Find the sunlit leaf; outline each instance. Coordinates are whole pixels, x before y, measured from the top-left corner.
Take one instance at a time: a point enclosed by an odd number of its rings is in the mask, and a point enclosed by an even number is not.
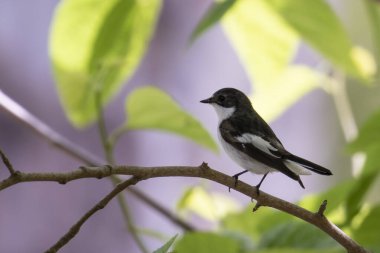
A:
[[[353,232],[354,239],[356,240],[364,246],[369,248],[373,250],[373,252],[378,252],[380,249],[379,231],[380,223],[380,206],[377,206],[372,209],[359,227],[355,230]]]
[[[362,174],[363,173],[367,173],[378,172],[380,171],[380,158],[379,154],[380,150],[380,110],[371,116],[359,129],[359,133],[356,139],[348,145],[348,149],[351,153],[358,152],[364,152],[366,155],[366,159]]]
[[[352,179],[339,183],[326,191],[321,193],[313,194],[309,195],[305,197],[300,201],[299,201],[298,205],[308,210],[316,212],[324,200],[327,200],[327,207],[324,213],[328,218],[332,222],[336,224],[341,224],[346,222],[346,215],[345,204],[349,196],[349,194],[354,187],[356,181],[353,179]]]
[[[352,220],[359,212],[364,204],[363,201],[366,195],[371,188],[377,177],[379,173],[377,172],[373,172],[369,173],[365,173],[355,180],[354,184],[348,195],[347,199],[345,203],[346,220],[345,222],[346,224],[350,224]]]
[[[190,44],[194,41],[202,34],[208,29],[221,19],[221,18],[231,7],[236,1],[237,0],[224,0],[220,1],[217,1],[213,2],[209,9],[207,11],[199,22],[196,27],[193,31],[190,38]]]
[[[366,158],[364,166],[362,172],[362,174],[367,174],[367,173],[371,174],[373,172],[380,172],[380,155],[379,157],[380,151],[380,144],[379,146],[375,146],[369,149],[365,152],[366,156]]]
[[[177,209],[181,212],[190,212],[194,213],[207,220],[215,222],[226,216],[228,214],[232,212],[236,212],[239,208],[238,203],[224,194],[212,193],[207,192],[203,187],[197,186],[188,189],[180,200],[177,205]]]
[[[222,23],[227,35],[244,66],[250,79],[255,81],[255,88],[259,89],[263,85],[265,86],[282,73],[289,63],[292,58],[299,41],[298,36],[294,29],[287,24],[274,10],[267,2],[267,0],[240,0],[235,3],[222,18]]]
[[[233,253],[237,253],[241,252],[238,242],[226,236],[218,235],[213,233],[201,232],[195,233],[188,233],[176,243],[174,252],[179,253],[207,253],[214,252]]]
[[[349,144],[348,149],[349,147],[349,151],[355,152],[360,151],[368,151],[372,149],[372,148],[379,147],[380,145],[380,111],[379,111],[374,114],[360,127],[358,136],[357,137],[353,142]]]
[[[366,49],[362,47],[358,46],[354,46],[351,50],[351,56],[357,67],[360,73],[369,81],[376,75],[377,70],[377,66],[376,61],[373,54],[372,54]],[[369,82],[362,82],[365,84],[372,84]]]
[[[355,50],[351,41],[339,19],[330,6],[323,0],[303,1],[305,0],[268,0],[267,2],[277,13],[283,17],[286,22],[300,34],[300,36],[316,49],[325,57],[348,73],[358,77],[367,77],[368,72],[362,66],[362,60]]]
[[[52,26],[50,40],[50,54],[59,95],[67,116],[75,126],[80,127],[87,125],[96,118],[95,93],[100,93],[102,104],[106,104],[119,89],[123,83],[129,79],[134,72],[145,52],[153,32],[162,2],[158,0],[130,0],[126,1],[112,0],[103,1],[99,0],[66,0],[60,2],[56,10]]]
[[[250,96],[254,107],[265,120],[270,121],[274,119],[280,115],[302,97],[314,89],[320,86],[321,83],[327,80],[325,76],[305,66],[290,66],[270,83],[266,86],[259,86],[252,96]]]
[[[303,222],[295,221],[291,221],[277,226],[263,234],[261,238],[259,243],[258,248],[264,249],[271,248],[285,248],[322,249],[326,249],[340,246],[337,242],[325,233],[319,229],[307,223]]]
[[[251,97],[255,108],[263,118],[269,121],[274,119],[282,113],[307,93],[318,87],[320,83],[326,79],[322,74],[316,72],[305,66],[289,66],[289,65],[299,41],[299,37],[297,33],[284,19],[272,5],[268,4],[268,1],[262,0],[252,1],[242,0],[235,3],[223,17],[223,25],[229,38],[242,62],[245,69],[253,84],[253,94]]]
[[[250,236],[253,241],[259,241],[263,234],[277,226],[290,220],[291,216],[273,209],[263,208],[259,209],[255,214],[252,211],[253,206],[249,206],[248,208],[243,211],[235,213],[231,213],[222,219],[222,226],[225,230],[230,231],[238,232],[242,234]]]
[[[127,128],[131,130],[151,129],[155,129],[177,134],[190,139],[199,144],[214,151],[217,151],[217,145],[209,134],[198,121],[180,107],[171,97],[160,90],[152,86],[146,86],[146,87],[135,89],[126,99]]]
[[[251,253],[319,253],[322,251],[319,249],[304,249],[286,248],[277,248],[273,249],[268,249],[256,250]],[[338,249],[332,248],[334,249],[323,249],[323,253],[344,253],[347,252],[342,249],[336,248]]]
[[[174,242],[177,236],[176,234],[175,236],[174,236],[167,242],[161,247],[153,252],[154,253],[167,253]]]

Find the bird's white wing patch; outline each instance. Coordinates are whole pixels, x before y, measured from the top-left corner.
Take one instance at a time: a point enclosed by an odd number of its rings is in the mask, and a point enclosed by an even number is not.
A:
[[[311,175],[312,173],[308,170],[299,164],[295,162],[288,160],[284,160],[284,164],[293,172],[298,175]]]
[[[247,133],[244,134],[235,138],[242,143],[248,143],[254,145],[254,146],[267,154],[268,154],[274,157],[278,157],[279,156],[275,156],[271,151],[277,151],[278,149],[273,146],[272,145],[272,144],[261,137],[259,136]]]

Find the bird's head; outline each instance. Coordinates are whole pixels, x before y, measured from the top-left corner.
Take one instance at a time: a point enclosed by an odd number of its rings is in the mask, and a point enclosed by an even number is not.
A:
[[[248,110],[252,110],[252,106],[248,98],[245,94],[238,90],[233,88],[223,88],[214,93],[210,98],[199,101],[202,103],[207,103],[213,105],[218,115],[220,121],[228,118],[235,112],[243,111]]]

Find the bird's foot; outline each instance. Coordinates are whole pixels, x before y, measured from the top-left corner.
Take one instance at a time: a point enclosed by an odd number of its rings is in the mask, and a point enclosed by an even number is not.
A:
[[[235,180],[234,183],[234,188],[236,188],[238,183],[238,177],[243,174],[247,172],[249,170],[245,170],[232,176]],[[229,193],[231,188],[232,187],[229,187]]]

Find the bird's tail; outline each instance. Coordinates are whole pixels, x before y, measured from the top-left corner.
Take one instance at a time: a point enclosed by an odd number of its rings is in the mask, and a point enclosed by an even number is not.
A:
[[[323,167],[319,165],[292,154],[290,154],[287,158],[287,159],[296,163],[307,169],[319,174],[324,175],[332,175],[332,173],[330,170]]]

